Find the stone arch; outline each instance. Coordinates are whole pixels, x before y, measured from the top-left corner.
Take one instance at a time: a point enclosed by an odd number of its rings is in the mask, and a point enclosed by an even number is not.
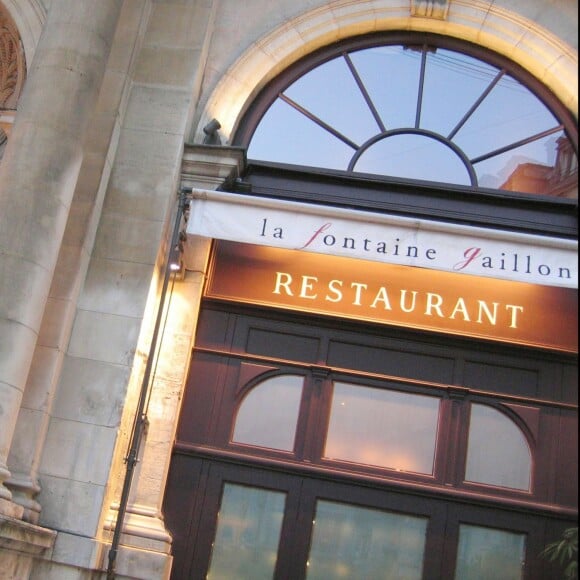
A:
[[[202,128],[213,118],[218,118],[224,137],[229,141],[234,133],[238,122],[255,95],[272,79],[288,66],[307,54],[325,45],[351,36],[380,31],[405,30],[436,33],[475,43],[501,54],[517,63],[546,85],[577,118],[578,96],[575,89],[578,81],[578,52],[554,34],[531,20],[487,1],[477,2],[462,0],[450,0],[445,18],[423,15],[411,15],[410,2],[401,0],[375,0],[353,4],[351,0],[336,0],[283,24],[255,43],[225,72],[209,97],[194,136],[198,142],[203,138]]]

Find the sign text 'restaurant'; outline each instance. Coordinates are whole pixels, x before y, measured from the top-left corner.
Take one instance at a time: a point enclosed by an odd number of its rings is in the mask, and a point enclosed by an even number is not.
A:
[[[427,269],[388,264],[261,246],[221,242],[217,243],[205,292],[208,297],[370,322],[567,351],[577,352],[577,290],[516,282]]]

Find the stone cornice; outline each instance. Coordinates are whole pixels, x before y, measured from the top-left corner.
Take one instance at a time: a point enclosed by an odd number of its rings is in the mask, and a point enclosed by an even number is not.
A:
[[[241,175],[246,164],[246,149],[239,147],[215,145],[206,145],[186,144],[183,153],[181,173],[181,186],[209,189],[216,189],[226,183],[233,181]]]

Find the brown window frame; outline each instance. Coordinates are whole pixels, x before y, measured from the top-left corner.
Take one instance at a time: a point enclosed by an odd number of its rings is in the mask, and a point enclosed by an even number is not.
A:
[[[176,447],[183,450],[194,449],[224,457],[290,471],[319,473],[345,480],[378,481],[385,485],[428,489],[433,494],[454,495],[494,503],[516,502],[538,511],[549,510],[568,512],[567,504],[554,502],[549,493],[553,471],[552,450],[547,442],[538,443],[538,429],[557,429],[562,413],[574,414],[577,408],[575,404],[481,390],[439,382],[329,366],[325,364],[276,358],[270,355],[242,351],[239,347],[244,341],[232,335],[230,348],[223,349],[200,344],[195,347],[189,377],[195,377],[187,388],[183,408],[195,407],[190,401],[196,400],[195,410],[185,412],[178,428]],[[438,397],[441,402],[433,474],[421,474],[324,458],[323,451],[330,410],[330,400],[333,380]],[[471,402],[494,407],[515,423],[528,443],[532,457],[531,485],[529,491],[465,481],[465,471]],[[237,409],[247,390],[263,379],[280,374],[303,375],[305,379],[296,432],[297,436],[293,451],[278,450],[231,441]],[[284,332],[294,332],[295,325],[275,324],[241,314],[236,325],[238,337],[263,328],[277,328]]]
[[[349,322],[318,319],[315,326],[311,317],[205,299],[203,304],[168,481],[164,510],[167,524],[173,535],[174,580],[206,577],[223,481],[286,491],[291,495],[282,535],[276,579],[301,577],[309,548],[313,503],[317,497],[373,508],[392,509],[413,515],[430,514],[423,579],[453,578],[460,524],[464,523],[527,534],[525,580],[555,577],[553,565],[538,556],[543,546],[576,520],[577,511],[565,494],[554,494],[557,449],[555,440],[566,432],[565,417],[577,420],[576,389],[572,371],[577,358],[569,354],[542,352],[540,357],[533,349],[480,343],[470,339],[445,339],[413,331],[380,328]],[[444,432],[436,451],[437,479],[397,472],[398,477],[388,477],[385,469],[347,465],[320,459],[324,422],[313,409],[325,407],[333,379],[376,385],[391,385],[400,390],[439,395],[443,400],[440,419]],[[464,482],[465,461],[450,461],[454,454],[464,458],[467,444],[466,422],[471,401],[499,408],[519,424],[536,452],[532,493]],[[303,393],[320,391],[320,400],[310,406],[301,406],[301,437],[296,446],[305,462],[288,453],[229,442],[236,408],[244,393],[262,378],[283,372],[305,376],[312,387]],[[404,363],[397,377],[373,368],[366,370],[327,366],[330,343],[356,344],[393,349],[393,361],[402,356],[442,357],[444,361],[453,360],[454,373],[449,383],[436,382],[436,375],[419,379],[405,375],[414,363]],[[524,382],[530,377],[537,377],[538,385],[529,392],[512,391],[507,384],[495,391],[483,389],[475,374],[472,384],[461,385],[460,368],[483,368],[478,372],[486,374],[486,363],[520,367]],[[291,357],[291,347],[282,358],[272,343],[270,332],[279,333],[298,348],[296,357]],[[314,432],[315,445],[307,446],[307,432]],[[547,416],[535,422],[537,407]],[[436,372],[447,377],[446,363]]]
[[[462,523],[527,535],[523,580],[541,580],[552,577],[548,571],[554,569],[551,564],[539,556],[546,539],[562,530],[566,524],[557,520],[547,520],[537,515],[509,511],[502,512],[492,508],[439,499],[423,495],[359,485],[355,482],[332,481],[327,478],[303,476],[251,465],[243,465],[230,460],[210,460],[179,453],[174,458],[168,482],[171,487],[179,486],[184,493],[166,500],[165,510],[168,527],[173,530],[175,566],[172,571],[172,580],[196,580],[205,578],[209,566],[224,483],[248,486],[286,493],[286,503],[274,578],[278,580],[304,578],[311,540],[313,516],[317,499],[415,516],[428,518],[422,580],[435,580],[454,577],[457,554],[459,529]]]

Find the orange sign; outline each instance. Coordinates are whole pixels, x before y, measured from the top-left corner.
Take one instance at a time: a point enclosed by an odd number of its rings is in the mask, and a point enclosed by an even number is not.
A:
[[[208,297],[367,321],[376,323],[414,328],[577,353],[578,290],[543,286],[401,266],[266,247],[219,241],[216,245],[211,271],[206,290]]]

